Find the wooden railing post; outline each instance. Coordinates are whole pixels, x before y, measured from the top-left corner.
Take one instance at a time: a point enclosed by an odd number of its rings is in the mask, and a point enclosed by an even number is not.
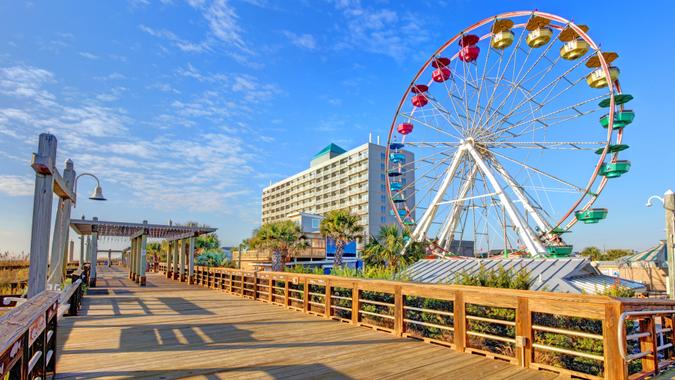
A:
[[[274,287],[274,281],[272,276],[270,274],[268,281],[268,300],[271,304],[273,302],[274,290],[273,285]]]
[[[617,331],[619,318],[622,312],[621,302],[619,302],[605,304],[605,317],[602,322],[603,331],[604,377],[608,380],[624,380],[628,378],[628,369],[626,363],[620,354],[618,341],[619,337]]]
[[[253,296],[254,300],[258,299],[257,288],[257,271],[254,271],[253,274]]]
[[[454,319],[453,317],[454,325],[454,340],[455,350],[460,352],[464,352],[466,344],[466,329],[465,306],[463,295],[462,291],[456,291],[453,305]]]
[[[518,297],[516,313],[516,355],[519,365],[528,368],[533,358],[532,341],[533,338],[532,329],[531,313],[529,309],[529,300],[525,297]]]
[[[402,294],[402,289],[400,285],[396,285],[395,288],[394,299],[394,334],[401,337],[404,332],[404,311],[403,313],[404,298]]]
[[[642,367],[642,372],[653,372],[655,375],[658,374],[658,344],[656,330],[655,316],[649,316],[639,321],[640,331],[649,333],[649,336],[639,338],[640,347],[640,351],[643,352],[651,351],[651,353],[641,359]]]
[[[331,318],[332,316],[332,287],[330,281],[331,280],[326,280],[325,285],[325,313],[324,313],[326,318]]]
[[[359,322],[359,313],[360,305],[359,307],[360,291],[358,286],[358,282],[352,282],[352,310],[351,315],[353,324],[358,324]]]
[[[308,295],[309,289],[308,279],[305,277],[303,279],[303,312],[306,313],[309,311],[309,293]]]
[[[284,285],[285,283],[284,290],[284,305],[285,307],[289,307],[290,303],[289,296],[289,285],[288,278],[285,278]]]

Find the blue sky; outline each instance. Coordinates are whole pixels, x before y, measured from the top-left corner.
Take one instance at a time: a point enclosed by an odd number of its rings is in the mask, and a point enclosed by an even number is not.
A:
[[[622,87],[636,97],[631,106],[638,116],[625,135],[631,148],[624,157],[634,164],[630,175],[610,184],[598,204],[610,209],[610,217],[599,226],[578,226],[570,239],[578,246],[645,248],[663,236],[663,214],[660,208],[644,208],[646,198],[675,186],[672,176],[674,132],[668,115],[673,108],[673,38],[672,17],[675,7],[665,1],[638,8],[631,1],[560,2],[376,1],[219,1],[139,0],[123,2],[0,2],[0,172],[0,250],[25,251],[28,247],[32,201],[32,172],[28,164],[40,132],[50,131],[59,139],[59,162],[72,157],[78,172],[90,171],[100,176],[108,201],[101,204],[82,199],[72,215],[116,220],[161,222],[194,220],[217,227],[224,244],[236,244],[259,223],[261,189],[269,183],[306,168],[312,155],[331,141],[349,149],[367,141],[369,134],[385,136],[402,92],[427,57],[444,41],[476,21],[505,11],[538,8],[591,26],[590,34],[606,50],[618,51]],[[79,183],[81,198],[94,184],[85,177]]]

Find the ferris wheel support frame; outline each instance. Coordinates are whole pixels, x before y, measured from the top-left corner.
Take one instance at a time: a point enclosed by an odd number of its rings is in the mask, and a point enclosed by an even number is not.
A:
[[[441,233],[439,235],[438,242],[446,251],[454,238],[454,233],[457,224],[459,220],[459,216],[464,206],[466,196],[473,185],[478,168],[475,165],[471,170],[458,195],[462,200],[454,203],[451,211],[446,220],[446,222],[441,229]],[[450,233],[451,230],[453,233],[449,241],[445,241]]]
[[[465,145],[460,145],[458,149],[455,153],[451,164],[446,171],[446,174],[441,184],[432,201],[420,220],[412,234],[412,240],[420,240],[424,238],[438,209],[439,204],[453,179],[461,160],[465,153],[466,148]]]
[[[478,151],[474,147],[472,142],[463,144],[464,147],[472,157],[478,166],[492,186],[505,210],[514,226],[520,238],[533,256],[545,255],[547,251],[541,242],[527,224],[523,222],[510,199],[506,196],[502,187],[496,179],[494,175],[485,162]]]
[[[497,172],[499,172],[522,204],[525,210],[530,214],[537,225],[541,230],[541,231],[545,233],[551,230],[552,228],[531,204],[528,198],[523,191],[522,186],[515,181],[498,161],[494,157],[491,161],[493,166]]]

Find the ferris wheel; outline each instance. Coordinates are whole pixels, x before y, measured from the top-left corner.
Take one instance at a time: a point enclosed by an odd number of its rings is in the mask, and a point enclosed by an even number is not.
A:
[[[571,254],[573,247],[565,242],[565,236],[576,223],[595,224],[606,218],[609,210],[596,206],[596,201],[609,181],[628,173],[631,163],[618,157],[628,146],[623,143],[624,128],[634,120],[634,112],[624,107],[633,97],[622,92],[618,79],[620,71],[613,63],[619,56],[614,52],[603,52],[588,34],[589,26],[576,24],[556,15],[535,11],[520,11],[500,14],[473,24],[447,41],[422,65],[401,99],[389,131],[386,157],[388,190],[394,214],[406,231],[409,241],[430,241],[435,255],[455,255],[469,251],[477,257],[499,252],[558,257]]]

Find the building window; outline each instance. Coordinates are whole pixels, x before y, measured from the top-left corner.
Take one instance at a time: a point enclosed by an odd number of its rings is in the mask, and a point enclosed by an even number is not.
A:
[[[381,180],[384,181],[385,181],[385,175],[383,174],[381,174]]]
[[[385,154],[383,151],[381,154],[381,159],[384,160],[385,160],[386,155]]]
[[[384,171],[385,170],[385,166],[383,162],[381,165],[381,170]]]
[[[312,219],[312,228],[314,229],[318,229],[320,226],[320,219],[316,218]]]
[[[386,219],[383,215],[380,219],[381,223],[386,223]]]

